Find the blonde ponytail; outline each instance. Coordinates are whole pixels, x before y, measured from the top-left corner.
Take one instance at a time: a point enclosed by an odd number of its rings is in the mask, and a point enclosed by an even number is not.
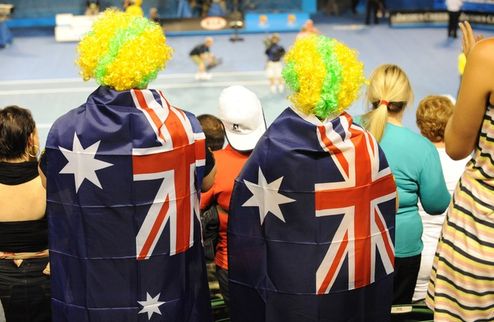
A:
[[[362,118],[364,128],[365,128],[375,137],[378,142],[380,142],[384,132],[388,117],[387,104],[380,104],[377,108],[372,110],[365,114]]]
[[[368,104],[372,108],[369,112],[362,116],[362,125],[370,132],[374,135],[376,139],[380,142],[383,136],[389,114],[395,115],[402,112],[406,105],[413,100],[413,92],[410,83],[406,74],[401,68],[396,65],[388,64],[384,64],[375,69],[370,78],[367,93],[367,98]],[[398,109],[395,108],[398,102],[402,103]]]

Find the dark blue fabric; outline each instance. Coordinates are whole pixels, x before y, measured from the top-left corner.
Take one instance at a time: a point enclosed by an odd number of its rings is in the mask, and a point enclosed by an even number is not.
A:
[[[8,27],[5,21],[0,21],[0,48],[12,43],[13,39],[13,36]]]
[[[258,143],[235,183],[230,205],[228,235],[229,273],[232,322],[278,322],[335,321],[389,321],[393,286],[392,263],[386,272],[378,254],[375,259],[375,282],[351,290],[349,283],[348,257],[342,261],[341,268],[328,294],[318,294],[316,283],[316,273],[344,217],[340,215],[316,217],[315,184],[341,182],[343,178],[330,154],[324,151],[318,138],[318,127],[288,108],[276,119]],[[284,222],[270,212],[264,217],[264,223],[260,223],[260,207],[245,204],[254,196],[246,182],[258,184],[261,170],[268,184],[281,179],[279,194],[294,200],[279,205],[284,218]],[[390,234],[390,238],[394,241],[395,198],[378,205]],[[338,118],[330,122],[332,129],[345,141],[350,141],[350,136]],[[378,167],[380,171],[390,171],[382,150],[377,150],[380,161]],[[363,134],[353,134],[356,144],[364,144]],[[359,126],[353,133],[363,133]],[[357,213],[356,218],[366,218]]]
[[[101,86],[90,95],[86,103],[62,116],[53,125],[48,136],[46,148],[46,163],[52,292],[53,321],[85,322],[90,321],[148,321],[148,314],[139,312],[144,308],[139,302],[158,295],[160,313],[151,314],[151,321],[173,321],[196,322],[211,321],[211,315],[206,273],[200,234],[200,226],[197,216],[193,217],[194,232],[190,249],[174,255],[170,255],[170,220],[165,226],[148,260],[136,260],[136,236],[156,196],[162,180],[133,181],[132,149],[156,147],[160,145],[144,113],[135,106],[130,91],[118,92]],[[59,173],[68,163],[60,148],[72,150],[75,132],[83,148],[87,148],[96,142],[100,142],[95,159],[113,164],[96,172],[102,188],[85,179],[76,192],[73,174]],[[201,133],[200,125],[192,114],[185,112],[195,133]],[[200,189],[203,167],[196,167],[195,179],[196,189]],[[158,92],[151,90],[156,101],[162,101]]]

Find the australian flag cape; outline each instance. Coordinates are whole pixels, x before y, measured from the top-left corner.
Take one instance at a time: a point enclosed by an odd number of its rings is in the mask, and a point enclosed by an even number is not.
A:
[[[334,119],[323,122],[312,116],[302,115],[288,107],[272,124],[258,143],[235,183],[230,206],[228,233],[229,274],[232,322],[378,321],[389,321],[393,289],[394,237],[396,186],[385,156],[373,137],[353,122],[349,114],[344,113]]]
[[[88,97],[86,103],[64,115],[55,122],[48,135],[46,150],[46,164],[50,253],[52,288],[52,309],[53,321],[85,322],[90,321],[153,321],[208,322],[212,320],[199,221],[199,194],[205,163],[205,148],[204,135],[197,120],[192,114],[171,106],[161,91],[153,90],[115,91],[105,87],[100,87]]]

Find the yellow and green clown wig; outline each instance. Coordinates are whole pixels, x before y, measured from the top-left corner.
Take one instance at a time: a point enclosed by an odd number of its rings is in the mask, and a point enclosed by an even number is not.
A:
[[[83,79],[87,80],[94,78],[100,85],[107,86],[119,91],[134,89],[142,89],[147,87],[148,83],[156,78],[159,71],[163,69],[167,61],[171,59],[172,49],[168,46],[161,26],[143,17],[138,17],[114,10],[107,10],[94,24],[91,31],[80,41],[78,48],[79,57],[76,62],[80,68]]]
[[[357,59],[358,53],[337,40],[318,35],[299,38],[285,56],[285,66],[283,70],[283,77],[287,85],[293,92],[289,98],[295,107],[306,114],[313,114],[322,119],[339,115],[358,98],[362,86],[365,80],[363,63]]]

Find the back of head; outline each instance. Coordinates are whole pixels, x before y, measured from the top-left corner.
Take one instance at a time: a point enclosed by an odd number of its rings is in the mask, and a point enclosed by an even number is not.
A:
[[[454,106],[451,100],[444,96],[438,96],[434,95],[432,96],[428,96],[421,100],[416,111],[416,122],[421,134],[430,140],[430,141],[435,143],[444,141],[444,133],[448,121],[453,114]]]
[[[224,142],[225,137],[223,125],[220,119],[212,115],[208,114],[203,114],[196,117],[200,123],[206,138],[206,146],[214,151],[222,149]]]
[[[29,110],[15,106],[8,106],[0,110],[0,160],[8,161],[18,159],[25,156],[30,136],[35,132],[35,123]]]
[[[145,18],[132,15],[118,11],[109,9],[94,23],[90,32],[80,42],[78,48],[79,56],[76,62],[79,66],[84,80],[95,79],[99,84],[113,88],[120,91],[136,88],[142,89],[147,87],[148,83],[156,78],[159,71],[164,68],[166,63],[172,57],[172,50],[167,44],[161,26]]]
[[[239,151],[248,151],[253,150],[259,139],[264,133],[266,129],[266,125],[262,106],[256,94],[243,86],[235,85],[224,89],[221,93],[219,99],[219,108],[218,117],[223,123],[227,139],[230,145],[235,149]]]
[[[363,124],[376,138],[379,142],[381,140],[388,117],[388,114],[397,114],[402,113],[404,109],[413,99],[413,92],[408,78],[405,72],[399,66],[390,64],[384,64],[375,69],[370,78],[367,93],[367,100],[371,110],[363,116]]]
[[[298,39],[285,56],[286,65],[283,70],[283,78],[290,89],[294,92],[289,98],[296,108],[306,114],[312,114],[321,119],[325,119],[329,117],[335,117],[340,114],[352,104],[359,96],[361,87],[365,80],[363,69],[363,63],[359,61],[357,52],[338,41],[324,36],[311,35]]]

